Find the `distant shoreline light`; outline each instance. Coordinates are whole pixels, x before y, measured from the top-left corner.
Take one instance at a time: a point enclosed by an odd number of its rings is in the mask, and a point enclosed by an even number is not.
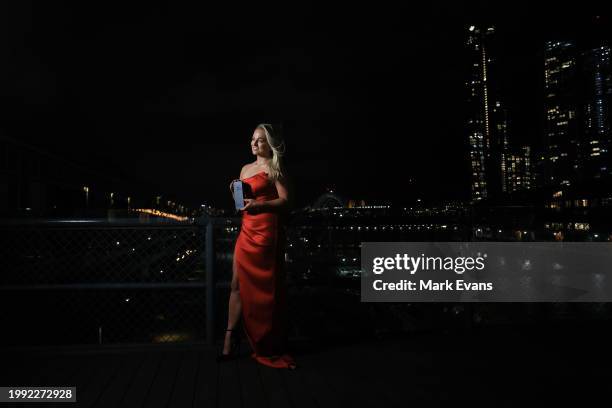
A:
[[[180,216],[173,214],[154,209],[132,209],[131,211],[149,214],[166,218],[168,218],[179,221],[187,221],[189,217],[185,216]]]

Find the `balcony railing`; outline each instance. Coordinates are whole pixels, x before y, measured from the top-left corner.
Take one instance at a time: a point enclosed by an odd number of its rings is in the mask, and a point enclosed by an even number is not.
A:
[[[190,223],[159,221],[142,222],[134,219],[106,220],[5,220],[0,223],[0,304],[5,312],[0,318],[5,335],[0,337],[2,345],[89,343],[122,343],[190,341],[214,342],[217,304],[215,293],[218,287],[227,287],[231,278],[231,244],[238,231],[239,219],[205,217]]]
[[[225,327],[234,243],[240,227],[240,218],[200,218],[191,223],[161,220],[140,221],[135,219],[101,220],[0,220],[0,323],[3,330],[0,346],[189,342],[213,344]],[[317,221],[299,219],[288,225],[286,258],[289,310],[292,322],[291,335],[295,338],[362,337],[387,333],[504,324],[515,322],[539,322],[550,319],[609,318],[611,310],[607,304],[570,305],[561,303],[547,305],[527,304],[506,306],[502,304],[448,304],[374,303],[360,302],[359,243],[363,241],[446,239],[451,235],[435,235],[448,230],[417,231],[394,228],[362,228]]]

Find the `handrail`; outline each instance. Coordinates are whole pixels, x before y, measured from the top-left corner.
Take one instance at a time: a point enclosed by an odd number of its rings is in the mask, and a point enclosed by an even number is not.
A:
[[[115,226],[130,225],[144,225],[142,226],[157,225],[187,226],[196,224],[195,219],[188,222],[179,221],[168,219],[149,219],[129,218],[117,218],[113,219],[103,218],[61,219],[41,218],[0,218],[0,226],[9,225],[14,225],[19,226],[23,225],[50,226],[66,226],[89,225],[111,225]]]
[[[160,219],[115,218],[51,219],[46,218],[26,219],[0,219],[0,228],[6,227],[10,229],[22,227],[26,228],[33,227],[69,229],[94,228],[118,228],[122,227],[139,228],[192,228],[197,229],[198,240],[204,239],[204,250],[200,252],[201,256],[205,256],[205,281],[183,282],[150,282],[121,282],[117,283],[111,282],[90,283],[50,284],[3,285],[0,289],[0,293],[12,291],[37,290],[63,290],[74,289],[78,290],[101,289],[189,289],[204,289],[206,298],[206,343],[213,346],[215,339],[216,289],[230,287],[230,282],[217,282],[215,275],[215,264],[216,258],[214,241],[215,237],[214,226],[234,226],[240,221],[240,217],[220,217],[202,216],[183,222],[174,220]]]

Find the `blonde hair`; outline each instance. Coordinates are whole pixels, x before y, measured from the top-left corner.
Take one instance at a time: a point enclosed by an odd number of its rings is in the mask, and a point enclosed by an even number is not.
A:
[[[285,144],[278,124],[275,128],[273,125],[263,123],[255,127],[262,129],[265,134],[267,142],[272,151],[272,158],[269,165],[269,175],[270,179],[275,180],[285,176],[285,171],[282,157],[285,155]]]

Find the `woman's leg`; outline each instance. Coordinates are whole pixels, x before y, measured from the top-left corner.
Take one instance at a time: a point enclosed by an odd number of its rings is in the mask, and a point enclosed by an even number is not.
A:
[[[233,269],[231,285],[231,290],[229,298],[228,317],[227,329],[234,329],[239,321],[242,307],[239,289],[239,283],[237,273],[237,269],[235,257],[233,258]],[[223,353],[228,353],[230,349],[231,332],[226,331],[225,336]]]

